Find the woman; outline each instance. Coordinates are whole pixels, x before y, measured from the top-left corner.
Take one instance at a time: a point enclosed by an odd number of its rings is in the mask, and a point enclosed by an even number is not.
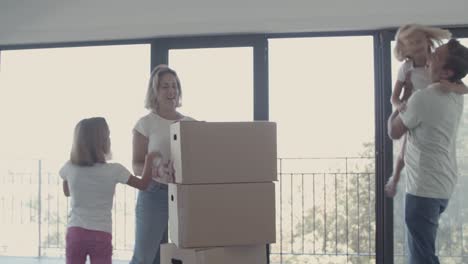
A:
[[[151,111],[139,120],[134,127],[133,136],[133,167],[135,175],[141,175],[146,154],[150,152],[159,152],[161,158],[155,162],[155,166],[153,170],[153,181],[145,191],[139,191],[136,208],[136,231],[134,252],[130,264],[160,264],[160,254],[159,249],[161,243],[167,243],[168,215],[168,192],[167,183],[173,182],[173,175],[172,164],[170,160],[170,125],[176,121],[193,119],[176,111],[179,106],[182,94],[180,81],[176,72],[165,65],[158,65],[151,73],[144,106]]]

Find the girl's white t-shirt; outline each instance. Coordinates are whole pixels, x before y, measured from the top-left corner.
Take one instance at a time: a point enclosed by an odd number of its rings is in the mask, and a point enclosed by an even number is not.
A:
[[[427,87],[432,83],[428,69],[425,67],[414,67],[413,62],[409,60],[406,60],[401,66],[398,73],[397,79],[402,82],[404,82],[408,73],[411,72],[411,76],[410,78],[413,85],[414,92],[415,91],[426,88]]]
[[[112,207],[116,184],[121,183],[126,184],[131,174],[129,170],[119,163],[98,163],[93,166],[81,166],[75,165],[68,161],[61,169],[59,173],[62,179],[67,181],[71,198],[71,210],[69,214],[68,227],[79,227],[91,230],[102,231],[112,233]]]

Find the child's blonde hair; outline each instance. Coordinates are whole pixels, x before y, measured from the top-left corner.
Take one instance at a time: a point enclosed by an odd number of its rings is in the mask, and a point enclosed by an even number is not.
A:
[[[108,125],[104,117],[94,117],[81,120],[76,126],[74,132],[74,138],[70,156],[71,163],[81,166],[92,166],[96,163],[105,163],[107,158],[110,154],[110,133]]]
[[[441,45],[443,39],[449,39],[451,36],[451,32],[440,28],[425,26],[417,24],[408,24],[400,27],[397,32],[395,36],[396,44],[394,50],[394,54],[397,60],[402,61],[408,58],[404,51],[403,45],[401,40],[417,32],[423,33],[427,38],[429,45],[428,49],[431,51],[437,47],[435,46]]]

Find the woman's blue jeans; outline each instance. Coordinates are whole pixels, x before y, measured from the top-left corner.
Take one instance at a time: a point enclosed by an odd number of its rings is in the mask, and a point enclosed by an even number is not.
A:
[[[160,264],[160,244],[167,243],[168,239],[168,190],[167,185],[152,181],[146,191],[139,191],[136,207],[136,212],[135,243],[133,255],[130,264]]]

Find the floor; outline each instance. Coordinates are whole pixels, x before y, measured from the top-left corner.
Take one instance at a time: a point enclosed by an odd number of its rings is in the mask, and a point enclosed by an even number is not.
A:
[[[0,263],[3,264],[64,264],[65,260],[62,258],[50,258],[44,257],[40,258],[28,257],[12,257],[0,256]],[[129,260],[113,260],[112,264],[128,264]]]

